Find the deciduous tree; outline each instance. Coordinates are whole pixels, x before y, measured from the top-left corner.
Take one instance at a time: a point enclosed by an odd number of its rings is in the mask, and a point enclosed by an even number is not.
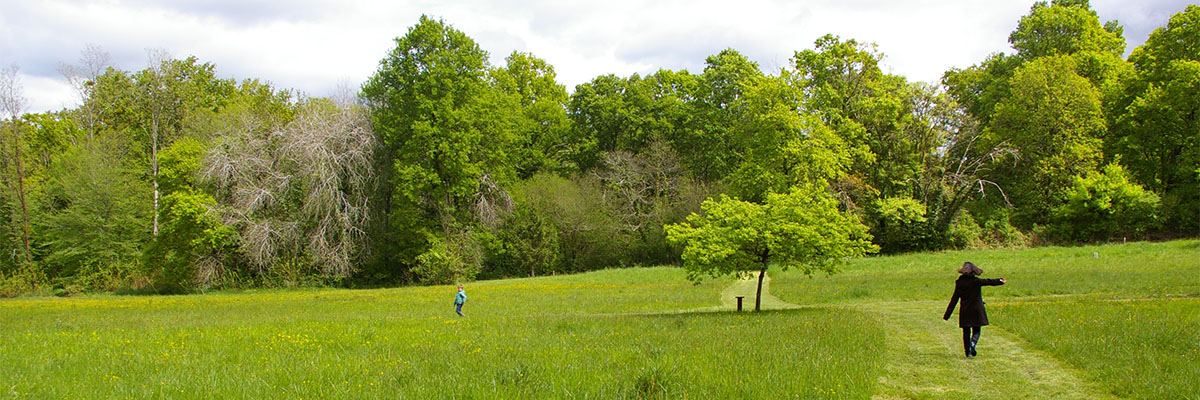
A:
[[[1136,69],[1136,77],[1128,80],[1120,94],[1110,101],[1112,128],[1104,146],[1111,155],[1122,155],[1120,161],[1139,182],[1162,197],[1164,215],[1168,229],[1183,232],[1200,230],[1200,176],[1197,171],[1200,161],[1200,77],[1200,6],[1190,4],[1185,10],[1175,14],[1167,25],[1153,32],[1144,45],[1134,50],[1130,58]]]
[[[19,120],[27,105],[27,100],[24,96],[22,86],[19,80],[19,68],[15,65],[0,71],[0,107],[8,120],[10,150],[15,169],[15,176],[6,182],[16,182],[16,191],[20,206],[20,219],[16,221],[20,227],[25,262],[31,264],[33,259],[30,244],[30,221],[25,188],[25,174],[22,153],[22,140],[24,123]]]
[[[687,222],[665,226],[669,240],[684,247],[682,258],[690,280],[697,281],[704,275],[721,276],[758,270],[758,286],[755,305],[756,311],[760,309],[762,282],[768,267],[773,264],[783,269],[797,268],[809,275],[817,271],[833,273],[837,265],[847,258],[860,256],[876,251],[866,227],[854,216],[838,210],[838,203],[824,187],[813,184],[797,185],[785,194],[769,193],[764,204],[756,204],[724,196],[703,202],[703,213],[689,216]]]

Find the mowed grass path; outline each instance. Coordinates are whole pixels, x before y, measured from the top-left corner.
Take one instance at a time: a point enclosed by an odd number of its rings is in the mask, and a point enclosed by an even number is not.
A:
[[[998,398],[1145,398],[1200,399],[1200,242],[1192,241],[1064,248],[1052,247],[1031,250],[950,252],[864,259],[853,262],[837,275],[808,277],[791,272],[776,272],[771,291],[780,298],[804,306],[835,306],[875,316],[886,333],[887,362],[874,398]],[[983,288],[992,325],[984,328],[977,359],[965,359],[956,314],[947,322],[941,318],[953,289],[954,271],[965,261],[972,261],[985,270],[984,277],[1006,277],[1008,285]]]
[[[0,299],[0,398],[839,398],[1088,398],[1200,398],[1200,241],[1112,246],[924,254],[854,260],[838,275],[810,277],[773,269],[765,284],[764,313],[732,313],[735,296],[745,296],[744,308],[751,311],[756,280],[715,279],[694,286],[675,267],[611,270],[579,275],[469,283],[465,319],[453,315],[451,286],[369,290],[268,291],[187,296]],[[993,325],[984,329],[979,358],[964,359],[956,320],[941,320],[956,274],[952,271],[966,259],[981,265],[987,277],[1007,277],[1009,285],[984,289]]]

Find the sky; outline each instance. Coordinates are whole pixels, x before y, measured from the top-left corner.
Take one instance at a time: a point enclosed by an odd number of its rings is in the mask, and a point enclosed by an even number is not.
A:
[[[647,74],[662,69],[702,72],[705,58],[731,47],[758,63],[767,74],[787,66],[794,52],[811,48],[816,39],[826,34],[877,44],[886,71],[916,81],[937,81],[945,70],[973,66],[994,52],[1013,52],[1006,39],[1033,4],[1034,0],[603,0],[461,0],[457,1],[251,0],[0,0],[0,67],[18,66],[29,113],[75,107],[80,100],[58,71],[61,64],[79,64],[82,51],[90,44],[108,53],[113,67],[130,71],[145,69],[150,50],[164,50],[174,57],[196,56],[200,61],[214,63],[219,78],[255,78],[314,96],[333,96],[340,88],[360,86],[377,68],[380,61],[422,14],[441,19],[474,39],[499,67],[513,51],[528,52],[550,63],[568,90],[603,74]],[[1128,53],[1194,0],[1091,0],[1102,22],[1117,19],[1124,27]]]

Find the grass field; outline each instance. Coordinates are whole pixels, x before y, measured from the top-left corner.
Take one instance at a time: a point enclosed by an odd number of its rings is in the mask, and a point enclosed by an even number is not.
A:
[[[875,395],[887,398],[1095,398],[1200,399],[1200,240],[1159,243],[1133,243],[1125,245],[934,253],[856,260],[836,275],[807,277],[793,272],[776,272],[771,292],[784,300],[803,305],[840,307],[879,316],[887,333],[887,370]],[[979,358],[964,360],[956,319],[940,320],[953,289],[954,271],[965,261],[972,261],[985,270],[984,277],[1006,277],[1008,285],[983,288],[992,325],[983,329]]]
[[[1175,298],[1098,300],[1076,299],[1056,301],[1029,301],[1001,305],[996,313],[1004,314],[1004,323],[1035,346],[1084,370],[1088,377],[1102,383],[1105,388],[1122,397],[1168,399],[1200,398],[1200,297]]]
[[[470,285],[466,319],[452,314],[453,287],[431,287],[360,291],[330,290],[159,297],[102,297],[71,299],[25,299],[0,302],[0,396],[50,398],[396,398],[685,398],[776,398],[789,393],[811,398],[868,397],[882,358],[874,350],[882,344],[882,334],[868,332],[869,316],[826,309],[767,313],[685,312],[689,310],[720,305],[720,293],[731,281],[710,281],[697,287],[686,281],[681,269],[657,268],[607,271],[575,276],[484,282]]]
[[[0,398],[908,398],[1200,398],[1200,241],[1110,246],[922,254],[855,260],[836,275],[808,277],[792,272],[771,270],[766,313],[732,312],[732,296],[745,294],[752,308],[753,285],[727,278],[692,284],[675,268],[609,270],[579,275],[469,283],[466,317],[454,316],[452,286],[367,290],[297,290],[149,297],[24,298],[0,301]],[[992,325],[984,329],[979,358],[964,359],[956,323],[941,320],[958,264],[968,259],[982,266],[986,277],[1007,277],[1009,285],[984,289]]]

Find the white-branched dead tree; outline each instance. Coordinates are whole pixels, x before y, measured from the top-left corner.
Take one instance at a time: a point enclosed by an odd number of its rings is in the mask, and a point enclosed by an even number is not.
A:
[[[926,207],[936,230],[945,231],[964,204],[972,198],[985,196],[989,188],[995,189],[1005,204],[1010,204],[1002,187],[989,179],[993,169],[1004,160],[1016,160],[1020,154],[1004,142],[994,142],[987,139],[978,122],[937,88],[930,85],[916,85],[916,95],[911,98],[911,108],[915,120],[924,121],[925,125],[914,125],[915,136],[930,142],[923,147],[935,150],[924,155],[922,174],[913,184],[915,195]]]
[[[307,100],[299,106],[294,120],[280,129],[271,129],[269,121],[250,121],[229,134],[208,156],[204,175],[220,189],[226,223],[237,227],[241,234],[241,252],[260,270],[269,269],[283,258],[297,259],[302,256],[328,276],[346,277],[353,272],[355,263],[366,250],[366,227],[369,217],[369,197],[373,178],[372,159],[376,146],[367,116],[361,108],[350,105],[337,105],[323,100]]]
[[[663,142],[655,141],[641,154],[637,155],[622,151],[609,152],[603,155],[604,169],[596,174],[605,185],[606,191],[616,209],[618,218],[628,231],[638,233],[645,241],[647,227],[653,226],[660,227],[669,202],[677,201],[678,193],[686,178],[682,167],[676,154]]]
[[[495,229],[503,219],[513,213],[514,203],[510,195],[493,180],[489,174],[485,173],[479,177],[479,184],[477,190],[472,199],[471,209],[476,220],[490,229]]]
[[[80,99],[79,111],[87,129],[87,138],[89,142],[94,138],[96,131],[96,124],[99,112],[97,103],[90,100],[94,92],[98,77],[105,73],[111,62],[110,54],[102,50],[98,45],[88,44],[81,53],[78,65],[60,64],[58,70],[64,77],[76,92]]]
[[[30,232],[30,226],[28,208],[25,194],[23,165],[21,153],[21,140],[22,136],[20,117],[24,113],[27,101],[23,94],[23,89],[19,81],[19,68],[15,65],[0,71],[0,110],[5,112],[4,118],[10,118],[12,155],[15,166],[16,175],[13,179],[16,183],[21,212],[20,228],[24,249],[24,262],[32,263],[29,238]]]
[[[301,211],[305,227],[306,251],[325,273],[334,276],[348,276],[353,270],[353,262],[366,248],[366,231],[370,210],[368,204],[374,176],[372,167],[375,138],[364,109],[349,105],[335,106],[318,103],[303,105],[295,120],[287,127],[281,146],[283,155],[296,164],[296,173],[303,197]]]

